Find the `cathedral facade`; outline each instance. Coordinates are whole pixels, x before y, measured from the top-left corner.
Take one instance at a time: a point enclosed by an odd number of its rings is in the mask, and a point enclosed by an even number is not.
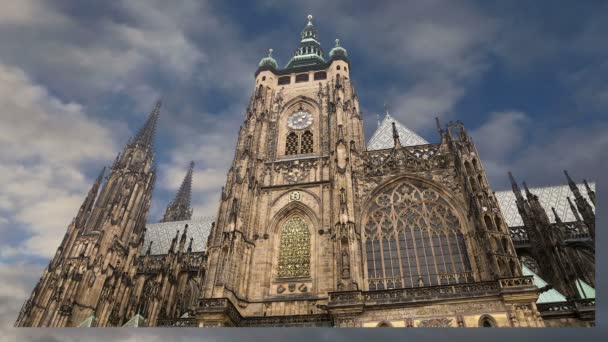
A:
[[[357,95],[350,76],[351,66],[347,52],[337,41],[326,58],[310,15],[293,58],[281,69],[271,54],[262,59],[255,74],[255,88],[239,131],[235,154],[220,197],[216,218],[193,218],[190,203],[193,163],[161,223],[145,224],[155,179],[153,139],[161,103],[157,104],[144,126],[117,157],[104,180],[105,170],[101,173],[67,231],[63,241],[20,313],[15,326],[63,327],[68,326],[192,326],[201,327],[248,326],[424,327],[496,327],[592,326],[595,319],[595,184],[577,184],[568,177],[568,186],[521,190],[512,175],[513,192],[492,192],[475,144],[461,122],[437,123],[438,143],[429,143],[387,114],[367,144],[363,132],[363,120]]]

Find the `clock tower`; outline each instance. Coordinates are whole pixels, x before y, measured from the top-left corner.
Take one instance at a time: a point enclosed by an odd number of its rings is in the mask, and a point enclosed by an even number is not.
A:
[[[255,90],[248,106],[244,123],[240,128],[235,156],[224,187],[216,225],[209,239],[208,250],[209,268],[204,288],[204,298],[228,298],[242,314],[266,316],[285,315],[325,315],[328,293],[340,289],[358,289],[362,280],[360,265],[353,261],[359,258],[354,223],[354,215],[351,164],[356,155],[352,152],[364,150],[363,125],[356,93],[350,82],[350,63],[345,49],[341,47],[338,40],[326,59],[310,15],[301,35],[300,45],[284,69],[280,69],[270,50],[268,57],[263,58],[255,75]],[[205,324],[215,324],[206,315]]]
[[[351,67],[347,52],[338,39],[326,58],[310,15],[298,47],[284,68],[280,68],[270,49],[268,56],[262,59],[255,74],[255,87],[239,131],[235,154],[222,191],[216,223],[207,240],[207,259],[199,299],[191,313],[200,326],[435,326],[509,325],[542,326],[534,303],[538,295],[531,277],[522,277],[520,266],[506,226],[477,155],[476,149],[461,123],[451,123],[445,128],[437,124],[442,143],[432,144],[392,121],[365,146],[359,101],[350,77]]]

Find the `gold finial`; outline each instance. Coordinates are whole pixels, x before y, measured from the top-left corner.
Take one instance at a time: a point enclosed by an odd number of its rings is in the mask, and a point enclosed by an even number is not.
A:
[[[311,22],[313,18],[313,16],[309,14],[307,17],[309,25],[310,24],[313,24]]]

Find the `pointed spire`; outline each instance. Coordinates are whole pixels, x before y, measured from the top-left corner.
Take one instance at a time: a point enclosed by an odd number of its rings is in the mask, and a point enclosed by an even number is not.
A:
[[[190,240],[189,245],[187,249],[188,254],[189,253],[193,251],[192,250],[193,239],[191,236]]]
[[[562,222],[562,221],[555,208],[553,207],[551,207],[551,209],[553,213],[555,220],[555,222],[561,224]]]
[[[190,208],[191,202],[192,176],[195,163],[191,161],[189,168],[174,199],[168,206],[161,222],[168,222],[189,220],[192,216],[192,209]]]
[[[157,123],[159,116],[162,103],[160,99],[156,102],[154,109],[150,113],[146,122],[133,139],[131,145],[137,145],[142,146],[149,149],[152,145]]]
[[[511,172],[509,170],[508,174],[511,184],[513,193],[515,194],[518,203],[519,203],[523,204],[524,199],[523,198],[521,191],[518,185]]]
[[[570,197],[568,195],[567,199],[570,206],[571,210],[575,217],[576,221],[580,222],[581,221],[582,221],[579,213],[576,207],[573,202],[572,202]]]
[[[524,182],[526,181],[522,182],[526,195],[527,198],[530,199],[533,197],[533,194],[530,192],[528,187],[527,186],[526,182]]]
[[[146,255],[150,255],[151,254],[151,250],[153,242],[152,239],[149,243],[148,250],[147,248]]]
[[[442,129],[440,121],[438,117],[435,117],[436,125],[436,127],[440,135],[444,134],[443,133],[443,129]]]
[[[592,203],[595,205],[595,191],[593,191],[587,182],[586,179],[583,179],[583,182],[585,186],[587,193]]]
[[[564,170],[564,173],[566,177],[570,188],[573,193],[574,193],[576,199],[577,198],[582,197],[582,196],[578,187],[574,181],[572,180],[567,171],[568,170]]]
[[[378,114],[376,114],[377,118],[377,128],[379,128],[381,123],[380,119],[380,115]]]
[[[396,127],[396,124],[393,120],[392,125],[392,131],[394,143],[394,147],[396,148],[401,147],[400,138],[399,140],[399,135],[398,131]]]

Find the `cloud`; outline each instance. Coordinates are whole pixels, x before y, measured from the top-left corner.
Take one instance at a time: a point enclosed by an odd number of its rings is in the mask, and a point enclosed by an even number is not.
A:
[[[3,110],[0,132],[0,180],[2,191],[0,195],[0,211],[4,221],[22,228],[28,237],[18,245],[3,250],[3,257],[8,253],[17,253],[44,256],[52,255],[91,183],[83,173],[87,165],[112,160],[115,150],[115,134],[109,129],[115,124],[105,124],[88,116],[82,106],[76,103],[66,103],[49,94],[46,88],[33,82],[23,70],[0,64],[0,106]]]
[[[584,178],[596,181],[602,177],[604,171],[608,166],[608,162],[599,157],[608,147],[608,138],[605,133],[608,126],[602,124],[594,126],[564,127],[546,130],[537,122],[533,122],[528,114],[517,111],[504,111],[489,114],[487,121],[471,133],[480,154],[481,159],[491,184],[495,190],[508,188],[509,184],[507,176],[507,171],[512,171],[518,179],[525,180],[531,185],[536,186],[559,184],[565,184],[565,179],[561,170],[567,169],[579,182]]]

